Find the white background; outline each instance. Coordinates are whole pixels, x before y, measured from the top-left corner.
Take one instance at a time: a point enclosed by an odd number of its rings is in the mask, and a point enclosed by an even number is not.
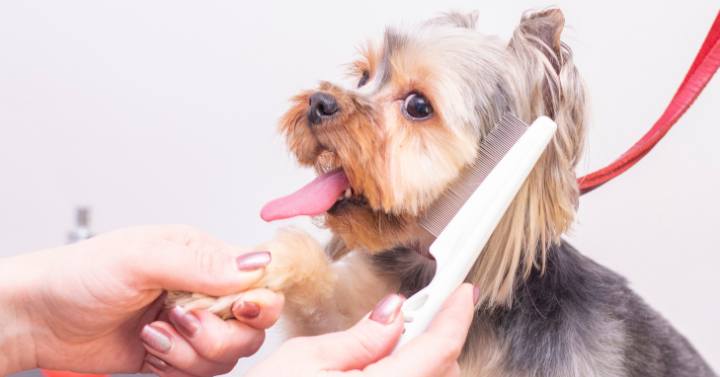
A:
[[[381,32],[386,24],[412,23],[449,9],[480,10],[480,30],[508,38],[523,10],[551,5],[542,1],[361,1],[286,1],[84,1],[0,1],[0,256],[61,244],[71,224],[74,205],[89,204],[94,208],[93,225],[96,231],[149,223],[190,223],[233,243],[252,244],[268,238],[278,226],[293,223],[312,229],[308,220],[298,219],[278,224],[264,224],[257,214],[263,203],[308,181],[312,173],[296,167],[275,131],[277,120],[288,105],[287,98],[321,79],[338,79],[360,42]],[[634,288],[688,337],[716,369],[720,369],[719,233],[720,191],[720,81],[716,78],[677,126],[648,157],[620,179],[582,198],[578,222],[569,237],[583,252],[627,276]],[[641,136],[663,110],[691,62],[719,7],[715,0],[651,2],[607,1],[556,1],[566,14],[568,27],[564,35],[589,86],[593,106],[586,156],[578,170],[584,173],[611,161]]]

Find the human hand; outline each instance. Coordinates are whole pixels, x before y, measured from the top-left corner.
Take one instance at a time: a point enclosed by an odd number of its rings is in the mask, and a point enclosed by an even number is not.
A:
[[[385,376],[410,377],[448,377],[461,375],[457,360],[463,347],[474,312],[474,290],[471,284],[464,284],[450,296],[425,333],[419,336],[391,354],[402,332],[403,320],[400,309],[404,299],[397,295],[391,295],[382,300],[371,313],[349,330],[313,337],[294,338],[283,344],[273,355],[250,370],[246,377],[283,377],[287,376],[300,377],[318,376],[331,377],[354,376],[358,377]]]
[[[151,226],[111,232],[80,243],[6,259],[0,261],[0,320],[5,321],[4,330],[13,329],[12,336],[0,336],[0,346],[6,358],[4,365],[0,354],[0,375],[33,367],[101,373],[130,372],[153,372],[163,376],[203,376],[221,374],[231,370],[239,358],[255,353],[264,340],[264,329],[275,323],[283,305],[283,296],[261,288],[244,292],[232,307],[236,320],[223,321],[208,312],[198,311],[188,313],[179,308],[163,309],[163,291],[181,290],[221,295],[243,291],[262,278],[265,265],[271,261],[268,252],[242,254],[234,248],[188,226]]]

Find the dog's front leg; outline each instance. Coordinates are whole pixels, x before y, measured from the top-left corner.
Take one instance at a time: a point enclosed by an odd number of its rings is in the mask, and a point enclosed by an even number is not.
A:
[[[306,233],[293,229],[284,229],[271,241],[255,247],[254,250],[266,250],[272,253],[272,262],[267,266],[264,277],[250,288],[267,288],[285,295],[286,302],[284,312],[288,329],[292,335],[313,335],[347,328],[368,312],[386,294],[397,291],[398,284],[392,277],[381,274],[374,269],[369,255],[362,252],[351,252],[336,261],[332,262],[320,244]],[[235,294],[219,297],[187,292],[169,292],[166,304],[169,308],[178,304],[188,310],[200,309],[209,310],[226,319],[232,317],[232,304],[237,300],[242,298],[242,291]]]
[[[314,301],[320,296],[313,292],[317,288],[312,285],[301,285],[294,290],[292,295],[287,295],[285,312],[286,324],[291,335],[315,335],[349,328],[372,309],[376,303],[386,295],[393,292],[397,292],[399,284],[392,276],[380,273],[374,268],[369,254],[361,251],[353,251],[329,265],[333,283],[329,296],[323,295],[319,301]]]

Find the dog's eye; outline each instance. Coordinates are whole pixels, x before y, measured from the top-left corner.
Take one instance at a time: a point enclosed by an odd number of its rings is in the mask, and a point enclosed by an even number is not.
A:
[[[359,88],[363,86],[368,82],[369,78],[369,72],[367,71],[363,71],[360,79],[358,82],[357,87]]]
[[[430,117],[433,113],[433,109],[428,99],[421,94],[416,92],[411,92],[405,99],[402,106],[403,113],[411,120],[424,120]]]

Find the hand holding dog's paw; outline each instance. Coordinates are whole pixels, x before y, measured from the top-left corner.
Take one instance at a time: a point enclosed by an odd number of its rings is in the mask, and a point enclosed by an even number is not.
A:
[[[284,303],[284,296],[266,289],[257,289],[266,273],[265,268],[272,258],[268,252],[245,253],[198,230],[185,226],[151,226],[114,231],[75,244],[6,259],[0,265],[0,291],[18,293],[0,297],[0,307],[12,309],[0,312],[2,323],[12,323],[17,332],[16,339],[10,338],[12,349],[23,350],[21,357],[6,365],[0,359],[0,375],[35,368],[97,373],[118,373],[155,372],[163,376],[214,375],[229,371],[239,358],[253,354],[264,340],[264,330],[276,322]],[[228,306],[238,320],[224,321],[209,312],[178,307],[164,308],[164,292],[170,290],[196,290],[218,298],[242,291]]]
[[[255,279],[235,288],[234,293],[223,295],[211,295],[199,292],[201,287],[193,288],[193,292],[185,291],[169,291],[166,300],[166,308],[180,306],[187,310],[204,310],[215,314],[223,319],[240,318],[240,311],[249,309],[241,309],[243,303],[248,301],[247,297],[249,289],[262,288],[285,294],[290,302],[299,307],[317,307],[320,301],[331,294],[335,277],[330,268],[329,262],[322,248],[312,237],[301,231],[293,229],[283,229],[270,241],[254,248],[261,251],[249,251],[237,257],[237,264],[239,271],[252,273]]]

